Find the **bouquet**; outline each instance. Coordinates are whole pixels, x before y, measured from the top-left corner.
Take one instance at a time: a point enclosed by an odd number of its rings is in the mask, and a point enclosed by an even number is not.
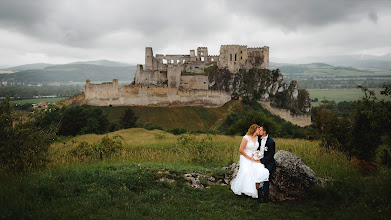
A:
[[[260,151],[258,150],[254,150],[252,154],[252,158],[255,160],[260,160],[262,157],[262,155]]]

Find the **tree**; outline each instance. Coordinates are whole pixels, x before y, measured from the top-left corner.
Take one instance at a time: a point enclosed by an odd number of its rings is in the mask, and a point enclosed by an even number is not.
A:
[[[125,112],[121,118],[121,119],[120,123],[122,128],[126,129],[127,128],[131,128],[136,126],[136,122],[138,118],[134,113],[132,109],[131,108],[127,108],[125,111]]]
[[[46,114],[40,111],[36,112],[30,117],[23,115],[19,115],[12,111],[12,108],[9,102],[9,98],[0,103],[0,171],[11,171],[20,172],[27,171],[31,169],[40,168],[46,166],[48,148],[52,140],[54,140],[55,134],[55,127],[49,127],[44,129],[36,125],[43,118],[42,115]]]

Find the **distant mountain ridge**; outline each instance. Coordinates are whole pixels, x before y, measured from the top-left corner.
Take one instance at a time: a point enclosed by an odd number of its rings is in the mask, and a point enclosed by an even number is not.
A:
[[[8,82],[23,83],[37,83],[60,82],[84,82],[90,78],[91,82],[98,81],[112,81],[112,79],[117,79],[120,81],[132,81],[136,71],[136,66],[132,66],[130,65],[124,66],[120,63],[108,61],[103,62],[99,61],[90,61],[93,63],[101,63],[107,65],[89,64],[80,64],[76,63],[57,65],[50,64],[50,65],[45,64],[33,65],[35,64],[23,65],[23,68],[30,67],[37,69],[28,69],[9,74],[0,74],[0,81],[4,80]]]
[[[319,73],[334,75],[342,75],[348,73],[356,73],[360,74],[365,73],[373,73],[373,71],[358,69],[351,67],[338,66],[334,66],[324,63],[319,63],[299,64],[279,63],[275,63],[271,62],[270,65],[270,69],[274,69],[278,68],[282,73],[287,74],[309,73],[313,72],[314,74]]]

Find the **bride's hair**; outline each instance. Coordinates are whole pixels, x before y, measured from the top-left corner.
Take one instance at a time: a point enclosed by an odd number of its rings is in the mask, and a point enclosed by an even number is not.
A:
[[[253,124],[253,126],[252,124],[248,130],[247,135],[252,136],[260,126],[256,125],[258,124]]]

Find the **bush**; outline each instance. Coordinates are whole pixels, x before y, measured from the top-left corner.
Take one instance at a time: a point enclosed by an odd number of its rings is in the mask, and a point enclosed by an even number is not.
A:
[[[116,126],[111,123],[108,118],[107,114],[105,114],[101,108],[92,106],[82,105],[84,106],[65,107],[59,108],[55,106],[52,106],[49,111],[42,120],[39,126],[44,128],[49,127],[53,125],[58,124],[59,128],[58,130],[58,134],[64,136],[73,136],[83,134],[87,134],[91,133],[102,134],[107,133],[108,131],[116,129]]]
[[[187,130],[183,128],[176,128],[167,130],[169,132],[175,135],[179,135],[183,134],[187,132]]]
[[[120,123],[122,128],[126,129],[127,128],[131,128],[136,127],[136,122],[138,118],[134,113],[132,109],[128,108],[127,108],[124,113],[122,117]]]
[[[181,135],[177,140],[177,147],[182,150],[186,151],[190,156],[192,161],[197,164],[205,165],[213,163],[214,159],[215,159],[213,155],[214,146],[212,136],[208,135],[200,140],[195,138],[195,136],[191,135]]]
[[[0,105],[0,171],[4,171],[25,172],[33,169],[45,167],[46,163],[48,162],[47,155],[49,146],[54,139],[56,127],[51,127],[44,129],[37,126],[37,124],[44,116],[45,112],[40,111],[28,116],[20,114],[16,114],[12,111],[12,107],[9,103],[9,98],[6,98]]]
[[[80,160],[84,161],[85,160],[93,160],[99,158],[101,161],[105,158],[109,158],[116,153],[123,149],[122,143],[124,139],[123,138],[123,137],[119,135],[113,136],[115,137],[109,138],[106,134],[106,136],[96,143],[92,144],[88,144],[87,142],[82,142],[75,148],[70,151],[70,154],[75,157],[76,157]]]

